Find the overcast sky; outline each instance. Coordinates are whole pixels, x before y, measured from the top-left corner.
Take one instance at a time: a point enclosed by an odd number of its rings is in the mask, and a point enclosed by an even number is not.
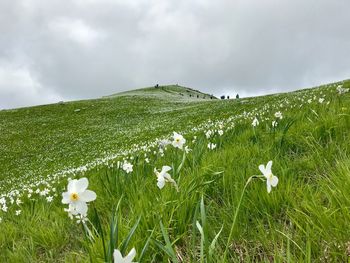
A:
[[[131,0],[66,0],[0,0],[0,109],[49,103],[58,101],[100,97],[121,91],[159,84],[177,83],[217,95],[222,94],[248,96],[287,91],[333,81],[350,78],[350,0],[194,0]]]

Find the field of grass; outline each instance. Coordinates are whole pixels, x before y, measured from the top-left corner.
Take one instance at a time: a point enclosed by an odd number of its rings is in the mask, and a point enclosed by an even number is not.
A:
[[[0,148],[0,262],[112,262],[113,249],[119,249],[124,256],[132,249],[136,248],[135,262],[348,262],[350,255],[350,93],[336,90],[350,88],[350,80],[290,93],[235,100],[217,100],[195,96],[203,93],[176,86],[144,89],[94,100],[62,103],[0,112],[1,143]],[[62,203],[62,193],[66,192],[69,180],[83,178],[89,179],[88,188],[96,193],[97,199],[88,203],[87,218],[71,219],[65,210],[68,206]],[[272,160],[272,174],[278,177],[278,183],[268,194],[266,180],[258,167]],[[157,185],[157,176],[154,169],[161,170],[163,166],[171,166],[169,173],[175,182],[167,182],[161,190]],[[185,136],[184,148],[174,147],[173,131]],[[124,166],[126,162],[132,165],[132,171],[128,173]]]

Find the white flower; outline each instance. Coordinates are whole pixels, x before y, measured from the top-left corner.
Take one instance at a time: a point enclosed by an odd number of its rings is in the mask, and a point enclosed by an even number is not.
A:
[[[282,119],[283,117],[281,112],[279,111],[274,114],[276,118]]]
[[[122,167],[123,170],[127,173],[131,173],[133,170],[133,165],[128,162],[124,162],[123,166]]]
[[[213,143],[208,143],[207,147],[211,150],[215,149],[217,145]]]
[[[277,127],[278,124],[277,121],[272,121],[272,127]]]
[[[172,145],[176,148],[182,149],[184,144],[186,143],[186,139],[181,135],[175,132],[173,134],[173,140]]]
[[[178,191],[178,187],[176,183],[172,178],[170,174],[167,172],[170,171],[172,168],[169,166],[163,166],[161,172],[158,172],[156,168],[155,167],[154,171],[157,177],[157,185],[159,189],[162,189],[165,185],[166,182],[172,183]]]
[[[323,98],[319,98],[319,103],[322,104],[323,103],[325,99]]]
[[[218,133],[221,137],[224,133],[223,130],[218,130]]]
[[[186,145],[184,149],[186,153],[187,154],[193,149],[191,149],[187,146]]]
[[[271,186],[274,187],[276,187],[278,183],[278,178],[272,174],[271,167],[272,169],[272,161],[269,161],[266,166],[266,168],[263,164],[259,165],[259,169],[262,173],[263,175],[266,179],[267,185],[267,190],[269,194],[271,191]]]
[[[52,202],[53,198],[52,196],[47,196],[49,197],[46,197],[47,202],[50,202],[48,203]]]
[[[213,132],[210,130],[208,130],[205,134],[207,139],[209,139],[211,136]]]
[[[88,184],[88,179],[86,178],[82,178],[78,180],[77,179],[71,180],[69,181],[67,189],[67,192],[62,193],[62,203],[65,204],[69,204],[69,212],[74,215],[80,214],[84,215],[88,213],[87,212],[88,208],[86,203],[89,202],[94,201],[96,198],[96,193],[90,190],[87,190]]]
[[[45,196],[49,193],[49,189],[46,189],[46,187],[42,192],[41,190],[39,194],[41,195],[39,196]]]
[[[6,204],[3,204],[1,209],[3,212],[7,212],[8,208]]]
[[[255,127],[260,124],[259,123],[259,122],[257,118],[254,118],[253,123],[252,121],[252,126]]]
[[[87,222],[88,221],[87,216],[86,214],[82,215],[78,215],[76,216],[77,222],[76,220],[77,224],[83,223],[83,224]]]
[[[344,88],[340,85],[338,85],[337,90],[340,95],[345,93],[349,92],[349,88]]]
[[[115,249],[113,255],[114,259],[114,263],[138,263],[132,261],[136,255],[136,251],[135,248],[132,248],[132,249],[126,257],[123,257],[121,253],[118,249]]]
[[[21,210],[16,210],[15,212],[16,216],[20,215],[21,214]]]

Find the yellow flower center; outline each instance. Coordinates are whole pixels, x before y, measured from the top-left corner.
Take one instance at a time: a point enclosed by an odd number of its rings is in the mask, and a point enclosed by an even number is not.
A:
[[[176,142],[179,142],[181,140],[178,138],[177,137]]]
[[[78,194],[76,193],[72,193],[70,196],[71,201],[77,201],[79,198]]]
[[[272,180],[273,174],[271,173],[267,176],[268,180]]]

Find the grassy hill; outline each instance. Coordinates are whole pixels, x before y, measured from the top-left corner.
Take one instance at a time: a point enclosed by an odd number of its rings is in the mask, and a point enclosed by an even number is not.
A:
[[[162,99],[166,98],[172,98],[177,100],[181,99],[182,100],[190,100],[192,101],[197,99],[202,100],[217,99],[215,96],[201,92],[202,91],[192,89],[190,88],[177,85],[160,85],[151,87],[122,92],[110,96],[108,97],[125,96],[131,96],[154,97],[158,97]]]
[[[350,238],[348,228],[350,217],[350,146],[349,141],[350,119],[350,93],[343,89],[350,88],[350,80],[289,93],[236,100],[218,100],[198,91],[178,86],[155,87],[126,92],[98,99],[0,111],[0,229],[0,262],[109,262],[114,248],[119,248],[124,256],[134,247],[138,253],[134,260],[140,262],[272,262],[347,262],[350,254]],[[70,178],[89,178],[89,188],[98,194],[96,200],[90,202],[86,221],[78,223],[68,217],[61,200]],[[272,173],[278,177],[278,185],[267,192],[266,178],[261,176],[259,165],[266,164],[272,159]],[[172,168],[169,173],[177,184],[166,182],[164,188],[159,189],[154,169],[160,170],[167,165]],[[175,148],[171,143],[174,130],[184,136],[186,149]],[[126,163],[133,165],[130,174],[122,165]]]

